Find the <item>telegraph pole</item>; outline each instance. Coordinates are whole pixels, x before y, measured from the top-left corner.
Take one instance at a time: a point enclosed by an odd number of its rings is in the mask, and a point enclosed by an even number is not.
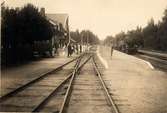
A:
[[[87,52],[88,50],[88,35],[89,35],[87,31]]]

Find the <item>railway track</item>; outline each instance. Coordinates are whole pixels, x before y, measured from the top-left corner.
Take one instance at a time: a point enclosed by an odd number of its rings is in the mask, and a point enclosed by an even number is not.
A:
[[[160,58],[147,55],[141,54],[136,54],[138,55],[134,55],[137,57],[150,62],[155,68],[166,72],[167,70],[167,60],[164,60]]]
[[[72,91],[70,93],[69,98],[71,99],[68,99],[65,106],[63,106],[63,110],[59,113],[119,113],[119,111],[112,98],[109,93],[108,89],[104,82],[100,72],[94,59],[94,57],[92,57],[91,60],[88,61],[81,70],[79,74],[75,76],[75,78],[71,86],[72,87]]]
[[[56,68],[45,72],[41,74],[36,78],[24,84],[13,90],[6,94],[2,95],[1,94],[0,101],[1,102],[5,100],[5,99],[21,91],[30,86],[36,82],[46,77],[53,72],[56,72],[62,70],[62,68],[71,63],[75,61],[80,57],[82,56],[82,55],[78,57],[60,66]]]
[[[40,112],[69,113],[75,113],[73,112],[82,113],[88,113],[86,112],[95,113],[93,112],[100,113],[119,113],[119,111],[108,91],[107,87],[104,82],[99,69],[95,61],[93,53],[87,53],[86,55],[79,57],[66,65],[55,71],[49,72],[40,79],[33,82],[27,86],[21,86],[24,87],[16,91],[12,91],[14,93],[8,94],[1,98],[1,111],[6,111],[11,112],[9,111],[22,112]]]
[[[60,82],[66,78],[71,72],[72,74],[73,66],[76,64],[77,60],[81,59],[84,55],[82,55],[77,58],[70,61],[57,68],[50,71],[46,72],[42,74],[37,78],[23,85],[8,93],[0,98],[0,105],[1,111],[33,111],[36,105],[38,105],[40,102],[42,100],[48,96],[49,96],[49,93],[53,91],[55,88],[55,87],[57,88]]]

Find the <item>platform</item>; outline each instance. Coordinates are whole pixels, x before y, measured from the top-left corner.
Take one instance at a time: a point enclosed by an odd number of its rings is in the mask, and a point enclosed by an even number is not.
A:
[[[143,60],[137,58],[133,56],[128,55],[118,51],[114,50],[113,55],[111,58],[110,52],[110,48],[108,47],[100,46],[99,51],[100,56],[105,67],[105,69],[102,73],[105,80],[105,82],[121,113],[167,113],[167,82],[167,73],[155,69],[149,64],[150,63]]]

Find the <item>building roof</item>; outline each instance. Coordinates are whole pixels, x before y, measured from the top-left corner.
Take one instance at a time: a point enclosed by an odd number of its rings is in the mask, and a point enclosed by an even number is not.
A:
[[[50,23],[55,26],[58,24],[54,22],[55,21],[49,20]]]
[[[68,14],[46,14],[47,18],[57,24],[61,23],[64,29],[67,30],[68,30],[68,18],[69,18]]]

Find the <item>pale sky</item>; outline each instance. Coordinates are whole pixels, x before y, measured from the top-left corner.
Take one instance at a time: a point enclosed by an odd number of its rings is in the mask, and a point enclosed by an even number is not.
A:
[[[135,28],[138,26],[144,27],[147,23],[150,18],[153,18],[156,22],[162,18],[163,14],[165,8],[167,8],[167,0],[6,0],[5,6],[6,4],[10,7],[17,7],[22,6],[27,3],[31,3],[39,7],[45,7],[46,13],[69,13],[70,29],[73,30],[79,29],[80,31],[84,29],[88,29],[92,31],[96,34],[97,34],[100,39],[104,39],[107,35],[114,35],[120,32],[121,31],[126,31]]]

